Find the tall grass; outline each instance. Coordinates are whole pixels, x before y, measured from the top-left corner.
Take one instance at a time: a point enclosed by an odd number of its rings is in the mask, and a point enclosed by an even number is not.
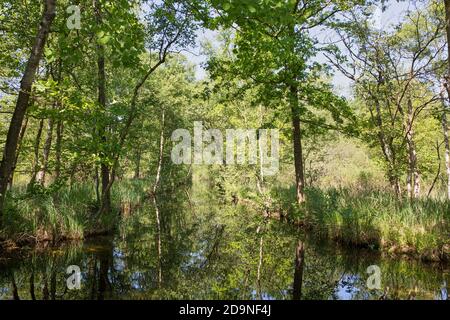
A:
[[[147,180],[141,179],[130,179],[121,181],[115,184],[112,190],[112,199],[113,203],[119,204],[126,203],[131,203],[135,204],[142,203],[148,195],[147,189],[148,191],[153,184]]]
[[[450,202],[431,199],[399,200],[389,193],[378,191],[363,192],[346,189],[332,189],[325,191],[317,189],[310,189],[307,193],[307,202],[304,208],[297,209],[291,218],[300,220],[315,229],[321,235],[343,242],[355,245],[361,245],[376,248],[384,248],[391,252],[412,253],[417,253],[425,258],[434,260],[448,259],[450,244],[450,231],[449,227],[450,215]]]
[[[20,187],[12,190],[9,194],[7,198],[4,222],[4,227],[0,232],[0,238],[10,239],[16,241],[28,241],[32,240],[39,241],[46,240],[57,241],[61,239],[82,239],[86,233],[95,228],[102,227],[107,227],[103,224],[109,219],[102,218],[98,223],[92,219],[96,211],[95,189],[88,184],[76,184],[72,186],[63,186],[56,188],[44,188],[35,186],[26,190]]]

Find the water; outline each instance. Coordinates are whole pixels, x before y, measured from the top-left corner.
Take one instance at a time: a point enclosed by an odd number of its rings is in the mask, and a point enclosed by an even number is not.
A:
[[[332,243],[315,239],[312,233],[304,233],[292,227],[274,220],[264,222],[263,218],[237,206],[202,205],[170,200],[160,201],[161,235],[156,234],[155,213],[150,207],[144,207],[121,226],[114,236],[97,238],[82,242],[66,243],[56,247],[44,246],[17,251],[0,256],[0,299],[248,299],[292,299],[295,265],[295,250],[300,239],[305,245],[303,279],[301,285],[301,299],[378,299],[383,295],[389,299],[448,299],[449,267],[437,264],[426,264],[412,260],[388,257],[369,250],[344,248]],[[366,286],[369,274],[365,271],[372,265],[378,265],[381,271],[381,289],[371,290]],[[80,268],[80,289],[67,290],[67,268],[73,264]]]

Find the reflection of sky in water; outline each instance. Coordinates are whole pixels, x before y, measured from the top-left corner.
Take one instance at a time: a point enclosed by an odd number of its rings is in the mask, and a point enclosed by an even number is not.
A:
[[[203,265],[206,263],[207,259],[205,253],[208,243],[207,241],[202,241],[198,244],[200,248],[196,251],[190,252],[187,254],[188,258],[183,264],[182,267],[181,265],[182,270],[186,271],[190,268]]]
[[[138,290],[142,289],[142,287],[141,283],[144,282],[145,282],[145,275],[140,272],[133,272],[130,277],[131,279],[131,287],[134,289]]]
[[[448,291],[448,286],[447,281],[444,280],[442,286],[441,291],[440,289],[440,294],[439,296],[435,296],[435,299],[440,300],[449,300]]]
[[[113,256],[114,262],[113,262],[115,270],[119,271],[123,271],[125,269],[125,265],[124,258],[125,260],[125,255],[121,250],[116,247],[113,251]]]
[[[337,285],[335,292],[337,299],[342,300],[351,300],[360,290],[355,286],[355,282],[360,278],[356,275],[344,275]]]
[[[5,287],[0,287],[0,300],[4,299],[5,297],[3,296],[6,296],[9,291],[9,289]]]
[[[251,292],[252,300],[259,300],[261,298],[261,300],[275,300],[277,299],[273,297],[269,294],[264,292],[262,294],[261,292],[261,297],[260,296],[255,289]]]
[[[141,298],[179,298],[183,297],[202,298],[217,298],[218,290],[221,298],[246,298],[258,300],[292,299],[293,265],[279,268],[279,258],[293,263],[292,250],[284,250],[282,255],[280,251],[266,249],[262,268],[261,281],[262,293],[259,295],[256,283],[256,267],[259,260],[258,247],[251,247],[247,253],[244,245],[226,247],[228,243],[222,243],[220,249],[215,251],[215,238],[208,234],[199,239],[181,252],[177,251],[163,252],[163,291],[158,291],[157,253],[153,242],[141,241],[142,247],[131,247],[119,242],[89,246],[72,260],[66,261],[63,256],[58,256],[61,261],[56,260],[54,255],[39,255],[40,263],[32,266],[33,261],[12,265],[6,269],[14,272],[16,281],[21,297],[29,293],[29,276],[32,269],[36,274],[35,287],[38,294],[42,295],[43,277],[44,272],[50,277],[50,265],[57,265],[56,269],[63,273],[58,275],[58,281],[66,279],[65,271],[68,265],[74,264],[81,266],[82,288],[86,293],[76,293],[76,297],[90,298],[92,290],[98,290],[100,278],[101,264],[108,263],[108,284],[106,290],[113,290],[108,297],[119,298],[133,297],[133,293],[138,293]],[[448,275],[440,269],[414,261],[399,261],[392,259],[377,260],[361,251],[355,261],[354,252],[348,257],[332,250],[325,250],[322,245],[315,252],[311,243],[306,255],[312,264],[305,271],[302,291],[304,299],[334,299],[338,300],[367,299],[377,299],[383,294],[382,290],[371,291],[366,286],[366,267],[376,261],[386,273],[383,277],[383,289],[388,285],[391,289],[388,298],[397,297],[403,299],[408,299],[408,292],[417,286],[419,291],[417,295],[417,299],[448,299],[448,280],[444,281]],[[12,299],[13,294],[9,272],[0,272],[0,299]],[[245,262],[254,264],[247,265],[255,268],[249,279],[244,281],[242,274],[248,272],[239,265],[246,258]],[[276,278],[270,264],[278,270]],[[165,288],[169,289],[170,295],[166,296]],[[169,254],[178,254],[174,260]],[[240,274],[233,273],[241,267]],[[404,273],[405,267],[410,272]],[[58,289],[63,284],[58,282]],[[265,244],[271,245],[268,239]],[[231,253],[231,259],[226,261]]]
[[[369,299],[371,295],[361,289],[365,282],[359,275],[351,274],[345,274],[339,281],[337,285],[333,294],[334,299],[342,300],[363,299]]]

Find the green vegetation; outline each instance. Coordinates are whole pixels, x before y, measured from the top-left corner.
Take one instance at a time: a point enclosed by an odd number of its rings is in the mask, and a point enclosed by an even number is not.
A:
[[[116,238],[100,237],[88,239],[82,244],[78,242],[65,242],[60,246],[46,249],[38,246],[36,250],[23,252],[19,257],[15,251],[0,262],[0,288],[17,288],[10,290],[1,290],[0,298],[13,299],[77,299],[258,299],[262,298],[291,299],[293,275],[292,268],[293,253],[298,239],[302,239],[307,247],[302,297],[306,299],[377,299],[387,291],[388,299],[408,299],[412,297],[419,299],[445,299],[445,291],[441,289],[443,282],[448,280],[448,273],[439,265],[421,263],[417,260],[385,258],[374,250],[357,250],[333,243],[317,241],[311,234],[300,234],[296,228],[274,220],[264,221],[259,211],[221,203],[220,197],[204,185],[191,194],[191,201],[196,204],[191,209],[183,193],[175,194],[160,204],[163,230],[161,254],[158,256],[155,212],[150,203],[135,209],[132,214],[121,222]],[[64,290],[66,281],[66,268],[70,265],[78,265],[84,270],[80,290]],[[376,264],[383,270],[383,287],[379,290],[368,290],[366,286],[367,266]],[[196,179],[206,179],[206,174],[195,172]],[[161,283],[156,275],[161,267]]]
[[[450,143],[448,117],[450,113],[450,0],[386,1],[358,0],[160,0],[76,0],[0,0],[0,221],[0,258],[16,248],[54,245],[106,235],[120,241],[120,250],[133,256],[133,262],[140,268],[150,268],[158,292],[150,297],[195,297],[183,287],[195,285],[194,281],[207,281],[209,289],[199,287],[200,297],[262,298],[265,291],[278,298],[286,298],[293,252],[304,254],[304,246],[297,241],[332,240],[351,248],[368,249],[374,254],[406,255],[426,261],[448,263],[450,252]],[[248,129],[255,133],[253,147],[240,152],[226,138],[229,129]],[[192,274],[211,264],[215,274],[227,274],[220,281],[204,272],[190,278],[183,273],[182,266],[190,270],[188,255],[204,257],[204,261],[196,261]],[[172,135],[181,130],[189,139],[190,153],[177,163],[173,150],[180,142]],[[262,154],[273,151],[279,142],[275,174],[266,174]],[[280,278],[267,285],[270,290],[243,283],[249,279],[269,277],[269,269]],[[208,155],[246,156],[240,164],[222,158],[207,164]],[[266,244],[273,252],[263,265],[262,250],[265,234],[274,241]],[[329,282],[305,295],[327,298]],[[147,243],[136,251],[154,250],[150,257],[133,252],[135,239]],[[108,243],[108,259],[97,257],[109,267],[114,244]],[[311,250],[310,261],[320,260],[320,246]],[[86,259],[82,248],[65,260]],[[204,125],[198,149],[195,122]],[[228,261],[222,267],[211,260],[216,254]],[[164,287],[164,277],[178,279],[176,285]],[[264,140],[269,129],[279,140]],[[396,17],[385,24],[384,14]],[[240,265],[233,274],[227,272],[235,265]],[[242,140],[248,146],[252,141],[250,136]],[[139,260],[149,258],[150,264]]]
[[[112,192],[112,202],[111,213],[107,215],[97,216],[98,206],[95,197],[95,191],[91,184],[76,184],[72,186],[60,186],[56,191],[36,186],[28,190],[15,189],[6,205],[6,217],[0,238],[9,240],[16,244],[26,244],[46,241],[59,242],[63,240],[77,240],[99,235],[112,233],[117,227],[121,215],[135,206],[145,201],[144,187],[148,182],[140,180],[130,180],[116,184]]]
[[[389,252],[411,254],[417,253],[424,259],[430,259],[434,261],[448,260],[448,249],[450,244],[448,238],[450,206],[449,202],[443,202],[431,199],[419,200],[412,203],[406,200],[399,202],[393,195],[378,191],[364,193],[347,189],[322,191],[314,189],[308,192],[309,199],[304,216],[300,218],[304,223],[322,232],[328,237],[348,244],[367,247],[388,249]]]

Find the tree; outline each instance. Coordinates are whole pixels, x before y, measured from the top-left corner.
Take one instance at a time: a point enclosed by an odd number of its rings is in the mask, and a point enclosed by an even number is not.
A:
[[[450,148],[449,129],[447,117],[448,107],[446,109],[444,104],[444,109],[442,115],[442,126],[444,138],[445,150],[445,161],[447,176],[447,194],[449,200],[450,198]],[[450,0],[444,0],[445,10],[445,19],[447,42],[448,68],[448,72],[447,76],[444,80],[443,85],[446,90],[447,94],[448,102],[450,105]]]
[[[102,39],[100,37],[97,41],[97,59],[98,77],[97,81],[98,91],[98,103],[102,111],[106,113],[107,104],[106,91],[106,82],[105,59],[105,50]],[[111,178],[114,179],[114,177],[110,177],[110,170],[107,161],[106,155],[102,152],[100,153],[101,169],[101,182],[103,199],[101,204],[106,212],[109,212],[111,207],[111,198],[110,191],[107,187]],[[104,20],[103,19],[102,6],[99,0],[94,0],[94,7],[96,22],[100,28]],[[103,143],[106,143],[106,131],[107,129],[105,125],[100,124],[97,134],[99,135],[100,139]]]
[[[167,57],[172,50],[181,50],[191,44],[195,37],[194,31],[196,27],[196,23],[187,1],[170,0],[160,4],[153,4],[150,6],[151,14],[147,17],[148,21],[147,32],[147,48],[150,52],[150,58],[153,58],[151,50],[155,50],[156,61],[150,60],[149,64],[144,64],[140,69],[140,75],[132,91],[128,106],[129,110],[123,125],[114,144],[116,146],[110,156],[111,164],[111,171],[108,182],[102,190],[101,202],[98,214],[104,212],[108,204],[108,195],[113,184],[123,147],[137,113],[137,108],[140,91],[150,76],[162,65],[166,62]]]
[[[348,111],[343,100],[333,94],[329,86],[318,80],[323,73],[325,67],[312,59],[320,50],[311,34],[311,30],[329,19],[339,12],[346,9],[359,1],[354,2],[328,1],[317,0],[315,1],[289,1],[285,3],[277,1],[260,1],[257,6],[251,1],[232,1],[224,3],[220,1],[211,1],[213,7],[218,13],[218,17],[211,22],[212,27],[219,25],[235,28],[234,52],[236,57],[232,62],[231,71],[244,79],[252,79],[255,84],[264,84],[266,96],[270,98],[276,97],[287,102],[291,119],[296,191],[296,199],[299,204],[305,201],[305,185],[302,140],[302,122],[309,122],[314,115],[306,110],[308,105],[314,108],[328,110],[337,123],[342,122],[341,116]]]
[[[443,47],[438,44],[444,25],[430,15],[424,14],[417,10],[411,13],[392,31],[377,30],[372,27],[370,18],[366,14],[355,11],[350,14],[351,18],[346,23],[337,23],[337,33],[343,45],[345,54],[338,51],[330,51],[331,55],[326,55],[334,66],[355,83],[356,93],[361,103],[366,105],[369,125],[363,125],[366,139],[372,144],[378,144],[385,163],[387,177],[395,194],[400,197],[402,193],[400,180],[406,167],[406,187],[409,198],[418,198],[420,193],[420,176],[414,129],[416,120],[425,109],[434,105],[439,99],[439,94],[435,93],[427,84],[430,75],[435,70],[437,57],[442,53]]]
[[[43,0],[44,7],[40,24],[24,73],[22,77],[15,109],[10,123],[0,168],[0,224],[2,219],[5,195],[15,159],[16,156],[18,140],[23,121],[29,102],[31,90],[37,69],[42,56],[43,50],[53,21],[55,16],[56,4],[56,0]]]

